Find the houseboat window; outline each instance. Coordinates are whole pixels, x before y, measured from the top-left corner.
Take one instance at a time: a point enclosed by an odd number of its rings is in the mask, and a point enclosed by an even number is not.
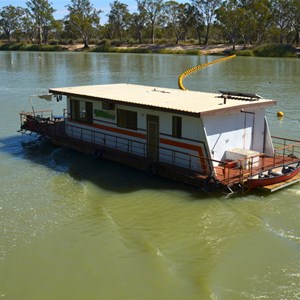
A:
[[[119,109],[117,111],[117,126],[134,130],[137,130],[137,112]]]
[[[91,102],[89,102],[78,100],[71,99],[71,103],[70,101],[71,107],[71,119],[76,121],[83,122],[92,123],[93,121],[93,106]]]
[[[172,136],[177,138],[181,138],[182,136],[182,118],[177,116],[173,116],[172,119]]]

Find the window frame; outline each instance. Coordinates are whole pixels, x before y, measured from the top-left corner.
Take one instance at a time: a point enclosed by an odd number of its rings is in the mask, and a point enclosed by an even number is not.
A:
[[[71,97],[70,102],[71,120],[72,120],[84,123],[93,123],[93,103],[91,102],[79,99],[72,99]]]
[[[172,136],[175,138],[182,138],[182,117],[176,116],[172,116]]]
[[[138,122],[137,117],[137,113],[138,112],[129,110],[123,109],[117,109],[117,126],[119,127],[128,129],[133,130],[138,130],[137,123]]]

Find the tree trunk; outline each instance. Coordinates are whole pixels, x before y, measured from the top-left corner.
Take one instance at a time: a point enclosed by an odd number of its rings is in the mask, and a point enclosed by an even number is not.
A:
[[[136,32],[137,36],[138,41],[139,39],[139,44],[142,44],[142,36],[141,31],[138,27]]]
[[[235,35],[233,34],[231,35],[232,47],[232,51],[235,51],[236,47],[236,42]]]
[[[197,30],[198,44],[201,45],[201,31],[199,30]]]
[[[208,24],[206,28],[206,32],[205,36],[204,45],[207,45],[208,44],[209,36],[210,24]]]
[[[43,41],[45,45],[48,43],[48,29],[44,29],[43,32]]]
[[[38,43],[39,45],[42,44],[42,29],[40,25],[38,28]]]
[[[284,42],[284,32],[282,31],[284,31],[282,27],[280,29],[280,39],[279,37],[280,41],[279,39],[280,44],[283,44]]]
[[[84,49],[89,49],[88,41],[88,37],[84,37],[83,40],[84,45]]]
[[[154,44],[154,23],[152,23],[151,26],[151,43]]]
[[[245,35],[243,35],[243,43],[244,41],[243,46],[243,50],[247,49],[246,48],[247,43],[247,39]]]
[[[151,43],[154,44],[154,31],[152,28],[151,33]]]
[[[300,43],[300,31],[296,30],[295,41],[296,46],[298,46]]]

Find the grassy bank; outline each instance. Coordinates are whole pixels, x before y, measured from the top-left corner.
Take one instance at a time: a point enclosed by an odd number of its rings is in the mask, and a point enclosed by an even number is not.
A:
[[[268,57],[300,57],[300,54],[298,50],[294,47],[290,45],[273,44],[271,45],[263,45],[255,47],[253,49],[241,50],[235,53],[239,56],[247,56]]]
[[[96,47],[89,51],[98,52],[123,53],[145,53],[168,54],[173,54],[196,55],[200,55],[205,54],[214,55],[235,54],[238,56],[246,56],[269,57],[300,57],[300,52],[294,47],[290,45],[285,45],[275,44],[273,45],[263,45],[259,46],[249,49],[234,51],[222,51],[212,50],[211,52],[203,51],[198,49],[178,50],[175,45],[174,48],[157,46],[157,47],[153,46],[137,48],[133,47],[121,47],[107,46],[105,45]]]
[[[15,42],[13,43],[6,43],[0,44],[0,50],[13,51],[84,51],[106,53],[139,53],[170,54],[193,55],[214,55],[235,54],[239,56],[276,57],[300,57],[300,52],[294,47],[290,45],[281,45],[277,44],[267,45],[262,45],[244,50],[230,51],[231,45],[217,45],[201,46],[193,44],[191,45],[163,45],[159,44],[155,45],[151,44],[139,45],[122,45],[120,42],[117,46],[107,42],[101,45],[92,45],[90,49],[83,49],[80,44],[62,45],[54,44],[56,45],[42,45],[19,42],[20,43]],[[240,50],[241,46],[239,46]]]
[[[21,43],[9,43],[1,44],[0,46],[0,50],[7,51],[62,51],[64,50],[62,46],[58,45],[42,45],[25,43],[19,42]]]
[[[132,47],[123,47],[103,46],[98,46],[93,49],[89,50],[92,52],[111,53],[144,53],[165,54],[174,54],[195,55],[201,55],[201,51],[197,49],[184,50],[172,49],[165,48],[161,47],[154,47],[154,46],[138,48]]]

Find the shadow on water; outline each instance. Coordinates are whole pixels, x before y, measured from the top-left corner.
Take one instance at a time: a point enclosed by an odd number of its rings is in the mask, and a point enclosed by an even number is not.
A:
[[[69,149],[56,147],[47,139],[24,135],[0,138],[0,151],[13,156],[18,159],[24,159],[32,163],[44,166],[54,171],[68,174],[74,179],[78,181],[89,181],[100,188],[119,193],[129,193],[142,190],[176,190],[186,193],[190,201],[206,199],[214,197],[223,197],[213,193],[209,193],[198,188],[193,187],[157,176],[151,176],[145,172],[109,161],[96,159],[91,156]]]

